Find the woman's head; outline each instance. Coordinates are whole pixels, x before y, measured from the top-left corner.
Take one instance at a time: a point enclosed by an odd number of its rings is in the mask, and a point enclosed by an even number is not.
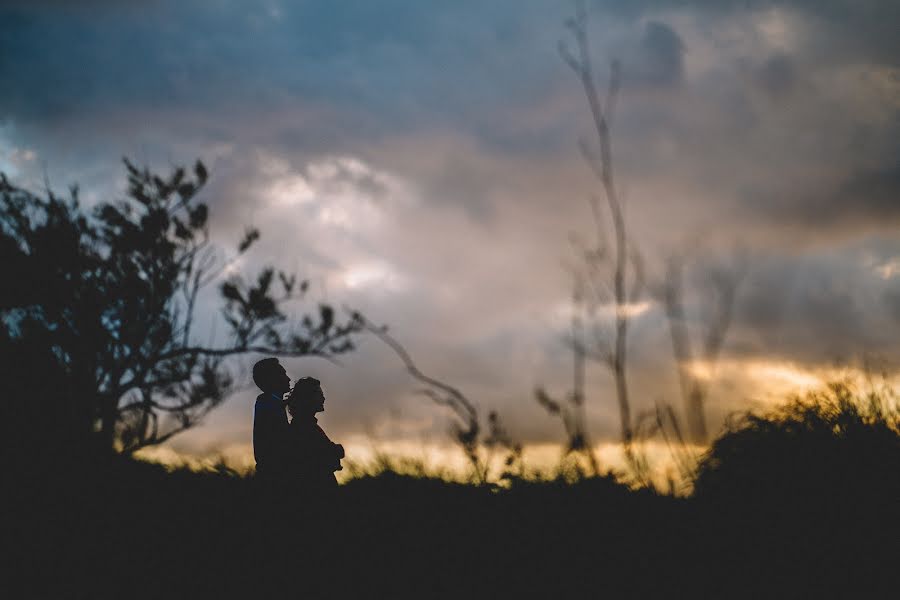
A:
[[[320,381],[311,377],[305,377],[296,381],[294,386],[289,395],[287,401],[288,410],[291,416],[304,415],[313,415],[316,413],[324,411],[324,404],[325,398],[322,390]]]

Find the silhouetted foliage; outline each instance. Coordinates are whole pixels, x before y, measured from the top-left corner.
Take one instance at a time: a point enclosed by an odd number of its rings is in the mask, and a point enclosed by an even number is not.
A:
[[[738,597],[891,597],[896,595],[896,583],[886,574],[895,572],[900,530],[895,516],[900,497],[900,428],[891,395],[881,392],[858,395],[850,385],[839,383],[763,414],[748,414],[734,422],[716,441],[700,465],[693,501],[696,525],[705,545],[697,553],[708,573],[694,585],[699,597],[719,596],[724,589]]]
[[[897,502],[900,495],[900,417],[888,391],[876,391],[860,396],[849,383],[831,383],[825,391],[815,392],[764,414],[749,413],[732,423],[724,434],[716,440],[700,465],[694,491],[698,497],[726,501],[730,499],[746,504],[766,505],[784,510],[799,506],[831,505],[856,501],[863,496]]]
[[[228,357],[249,353],[327,357],[354,349],[350,336],[360,327],[354,318],[339,324],[330,306],[319,306],[318,314],[293,322],[283,310],[285,302],[304,296],[308,284],[267,266],[249,283],[235,274],[220,285],[220,310],[228,329],[225,343],[200,342],[209,338],[209,331],[196,332],[195,313],[201,293],[229,272],[237,256],[247,251],[259,237],[259,231],[249,228],[230,258],[209,242],[208,206],[197,198],[209,178],[206,167],[198,161],[190,171],[179,167],[164,177],[125,161],[128,183],[126,198],[101,202],[90,210],[80,204],[77,187],[64,199],[48,189],[40,195],[16,186],[0,174],[0,247],[3,251],[0,342],[5,372],[1,375],[7,390],[5,424],[17,440],[29,448],[81,448],[96,439],[101,447],[127,452],[161,442],[190,427],[225,399],[235,383]]]

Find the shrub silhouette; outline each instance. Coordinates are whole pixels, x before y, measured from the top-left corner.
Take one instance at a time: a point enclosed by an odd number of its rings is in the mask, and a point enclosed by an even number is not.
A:
[[[849,383],[832,383],[824,391],[812,393],[803,398],[794,398],[788,404],[763,415],[748,413],[732,424],[724,435],[717,439],[701,463],[695,485],[695,495],[701,499],[730,501],[761,506],[772,504],[782,508],[787,505],[830,506],[846,501],[858,502],[862,496],[877,501],[898,496],[898,474],[900,466],[900,420],[888,392],[876,391],[860,397]]]
[[[886,597],[887,574],[895,569],[898,529],[895,517],[900,490],[900,429],[894,396],[887,389],[860,395],[851,383],[836,383],[763,414],[748,413],[732,422],[700,462],[692,503],[692,518],[698,534],[696,557],[704,572],[696,591],[700,597],[721,596],[724,589],[729,597]]]

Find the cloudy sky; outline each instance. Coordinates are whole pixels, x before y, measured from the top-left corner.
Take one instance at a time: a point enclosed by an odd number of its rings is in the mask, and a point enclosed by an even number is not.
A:
[[[77,181],[88,203],[122,193],[122,155],[162,170],[200,158],[210,167],[209,203],[215,239],[230,249],[248,224],[261,228],[264,237],[240,268],[275,262],[312,280],[314,296],[363,310],[372,320],[388,324],[426,372],[460,387],[484,409],[499,409],[516,437],[533,445],[559,442],[562,429],[533,401],[535,385],[561,395],[567,388],[571,362],[564,343],[570,305],[573,240],[591,240],[589,197],[601,191],[577,147],[591,133],[588,109],[578,82],[557,54],[571,3],[531,0],[456,1],[98,0],[82,2],[6,0],[0,8],[0,170],[22,185],[65,187]],[[623,85],[612,124],[616,170],[633,238],[646,259],[650,291],[634,309],[629,375],[637,411],[659,400],[680,403],[665,315],[655,297],[666,257],[690,248],[688,310],[695,335],[703,325],[704,268],[728,267],[740,247],[747,267],[709,405],[715,424],[732,409],[761,404],[866,360],[892,369],[900,346],[900,5],[889,0],[706,1],[608,0],[590,3],[590,37],[599,79],[606,80],[610,59],[622,61]],[[340,368],[315,359],[288,361],[290,374],[319,376],[329,400],[322,422],[335,439],[375,445],[442,446],[449,416],[426,402],[395,356],[375,339],[365,339]],[[244,389],[197,429],[170,443],[178,452],[248,451],[253,391]],[[592,431],[600,442],[616,439],[617,415],[610,380],[600,365],[589,371],[588,414]]]

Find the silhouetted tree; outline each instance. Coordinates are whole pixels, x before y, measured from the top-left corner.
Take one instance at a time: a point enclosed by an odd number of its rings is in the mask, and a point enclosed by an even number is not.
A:
[[[40,195],[14,185],[0,174],[0,248],[3,252],[0,338],[10,421],[23,438],[35,439],[61,435],[68,442],[85,443],[96,437],[104,448],[130,453],[148,445],[157,444],[189,428],[224,400],[235,384],[231,357],[252,353],[275,355],[328,357],[354,349],[351,336],[359,327],[358,321],[337,322],[332,307],[320,304],[316,314],[289,321],[284,303],[305,296],[309,284],[267,266],[250,283],[235,275],[222,282],[233,262],[259,238],[258,230],[248,229],[230,260],[210,242],[207,205],[197,198],[207,179],[207,168],[198,161],[190,172],[178,167],[164,178],[126,160],[127,196],[122,200],[99,203],[92,211],[80,205],[77,187],[64,199],[48,189]],[[198,299],[204,289],[219,282],[219,308],[228,331],[225,343],[202,342],[195,326]]]

